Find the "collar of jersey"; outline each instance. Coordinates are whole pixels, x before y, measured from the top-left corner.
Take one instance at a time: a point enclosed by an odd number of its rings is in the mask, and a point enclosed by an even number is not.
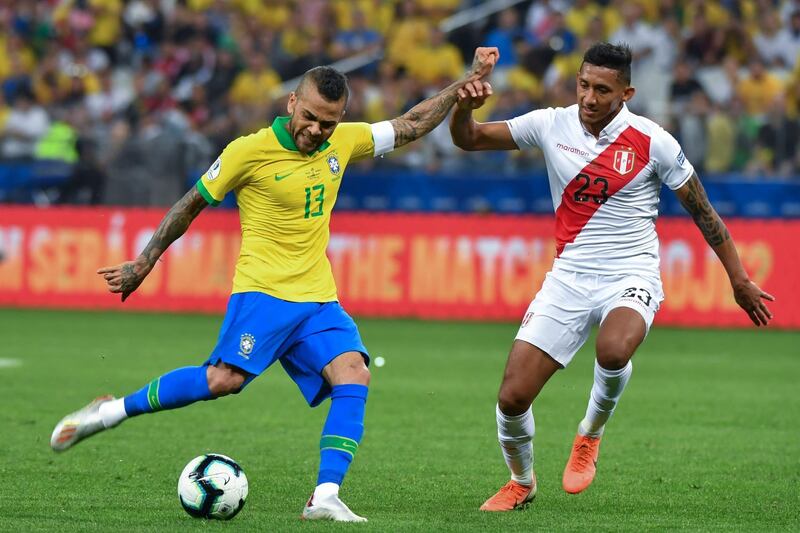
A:
[[[598,139],[605,137],[608,137],[614,134],[619,128],[627,123],[627,118],[629,111],[626,104],[623,102],[622,108],[612,120],[600,133]],[[592,136],[594,135],[587,130],[585,126],[581,123],[585,133]]]
[[[299,151],[290,133],[286,130],[286,125],[291,118],[287,116],[277,116],[274,120],[271,126],[279,143],[286,149],[297,152]],[[308,154],[310,156],[323,151],[331,145],[326,140],[322,145],[312,152]]]

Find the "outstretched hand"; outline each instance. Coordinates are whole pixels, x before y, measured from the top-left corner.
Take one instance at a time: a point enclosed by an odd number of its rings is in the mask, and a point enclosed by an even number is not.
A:
[[[102,275],[107,284],[110,293],[122,293],[121,300],[123,303],[130,294],[136,290],[150,271],[152,267],[144,260],[139,259],[132,261],[128,261],[115,266],[104,267],[97,270],[97,274]]]
[[[760,289],[754,282],[747,280],[745,283],[738,284],[733,287],[735,301],[741,308],[745,310],[750,318],[756,326],[767,325],[769,321],[773,316],[763,300],[775,301],[775,297]]]

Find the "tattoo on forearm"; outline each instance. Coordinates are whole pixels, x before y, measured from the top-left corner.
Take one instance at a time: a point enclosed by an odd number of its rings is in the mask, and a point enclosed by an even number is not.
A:
[[[705,239],[710,246],[714,247],[719,245],[730,239],[730,235],[726,227],[719,216],[710,204],[705,191],[696,174],[692,176],[687,184],[687,193],[685,197],[681,197],[681,202],[684,207],[691,215],[695,223],[701,231]]]
[[[185,233],[193,220],[208,204],[193,186],[167,213],[142,253],[152,267],[169,245]]]
[[[395,133],[395,148],[402,146],[423,136],[435,128],[445,118],[457,99],[457,88],[464,83],[460,81],[451,85],[436,95],[421,102],[400,117],[391,120]]]

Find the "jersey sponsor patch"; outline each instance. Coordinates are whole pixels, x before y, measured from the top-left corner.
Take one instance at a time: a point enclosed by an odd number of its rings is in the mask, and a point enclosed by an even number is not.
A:
[[[556,147],[562,150],[582,156],[583,157],[588,158],[592,155],[589,152],[570,146],[560,143],[556,143]]]
[[[681,150],[676,158],[679,165],[682,166],[684,165],[685,161],[685,156],[683,151]]]
[[[215,162],[210,166],[206,174],[209,181],[212,181],[218,177],[221,169],[221,158],[217,158]]]

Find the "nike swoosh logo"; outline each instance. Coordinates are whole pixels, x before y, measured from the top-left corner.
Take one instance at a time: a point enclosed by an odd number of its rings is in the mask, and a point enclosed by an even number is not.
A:
[[[282,175],[276,173],[275,177],[275,181],[280,181],[287,177],[289,177],[294,172],[290,172]]]

